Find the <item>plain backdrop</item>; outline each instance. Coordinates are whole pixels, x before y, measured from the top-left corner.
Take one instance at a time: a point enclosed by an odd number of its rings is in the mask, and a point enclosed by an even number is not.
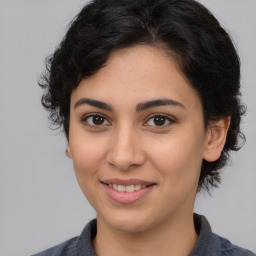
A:
[[[51,54],[65,33],[68,24],[86,2],[81,0],[0,0],[0,7],[0,256],[25,256],[35,253],[80,234],[84,226],[91,218],[95,217],[95,213],[84,197],[77,184],[75,177],[71,160],[65,156],[66,141],[64,135],[57,131],[50,130],[47,115],[40,104],[41,90],[37,84],[38,79],[44,68],[44,60],[47,55]],[[246,144],[239,152],[232,154],[232,164],[223,170],[223,181],[219,189],[212,191],[212,198],[205,193],[198,196],[195,208],[196,212],[206,215],[212,227],[213,231],[229,239],[234,243],[256,252],[256,185],[255,151],[256,139],[256,103],[255,99],[256,91],[255,79],[256,39],[256,0],[201,0],[208,7],[231,34],[241,57],[242,71],[243,100],[247,105],[247,115],[243,122],[242,128],[247,138]]]

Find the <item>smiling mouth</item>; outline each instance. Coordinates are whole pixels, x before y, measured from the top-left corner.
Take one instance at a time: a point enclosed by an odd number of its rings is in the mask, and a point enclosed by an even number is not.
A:
[[[115,201],[122,204],[133,203],[138,200],[144,198],[145,195],[149,193],[156,184],[156,183],[151,182],[143,180],[135,179],[122,180],[120,179],[107,179],[99,182],[104,186],[105,190],[105,191],[110,198]]]
[[[102,182],[103,184],[107,185],[115,190],[119,192],[124,192],[131,193],[135,191],[138,191],[147,187],[153,186],[154,184],[149,185],[141,184],[127,185],[126,187],[126,185],[110,184],[109,184]]]

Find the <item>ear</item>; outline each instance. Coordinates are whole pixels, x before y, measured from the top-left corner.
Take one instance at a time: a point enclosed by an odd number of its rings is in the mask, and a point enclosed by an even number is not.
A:
[[[66,155],[70,158],[72,158],[72,156],[69,145],[68,143],[66,150]]]
[[[203,156],[203,159],[209,162],[212,162],[218,160],[224,147],[226,140],[227,134],[230,124],[230,115],[229,117],[225,117],[220,119],[219,120],[210,122],[207,133],[206,139],[206,143]]]

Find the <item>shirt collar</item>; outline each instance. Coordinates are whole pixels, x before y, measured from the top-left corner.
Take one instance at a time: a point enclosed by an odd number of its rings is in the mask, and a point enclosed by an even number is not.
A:
[[[194,222],[196,230],[199,236],[198,235],[198,240],[194,248],[190,254],[189,256],[209,255],[209,244],[211,244],[210,239],[211,241],[211,235],[212,233],[210,225],[205,217],[201,215],[195,214],[194,215]],[[76,248],[77,246],[77,251],[79,256],[96,256],[92,245],[92,241],[96,235],[97,231],[97,220],[93,219],[86,225],[82,233],[79,238],[78,237]]]

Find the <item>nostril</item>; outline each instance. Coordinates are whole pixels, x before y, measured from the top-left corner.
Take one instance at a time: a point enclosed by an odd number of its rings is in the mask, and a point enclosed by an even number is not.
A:
[[[118,152],[114,154],[113,152],[110,152],[108,155],[106,160],[111,167],[114,167],[119,170],[124,171],[130,170],[141,166],[144,164],[145,160],[145,158],[142,152],[136,151],[138,152],[132,152],[126,153]]]

